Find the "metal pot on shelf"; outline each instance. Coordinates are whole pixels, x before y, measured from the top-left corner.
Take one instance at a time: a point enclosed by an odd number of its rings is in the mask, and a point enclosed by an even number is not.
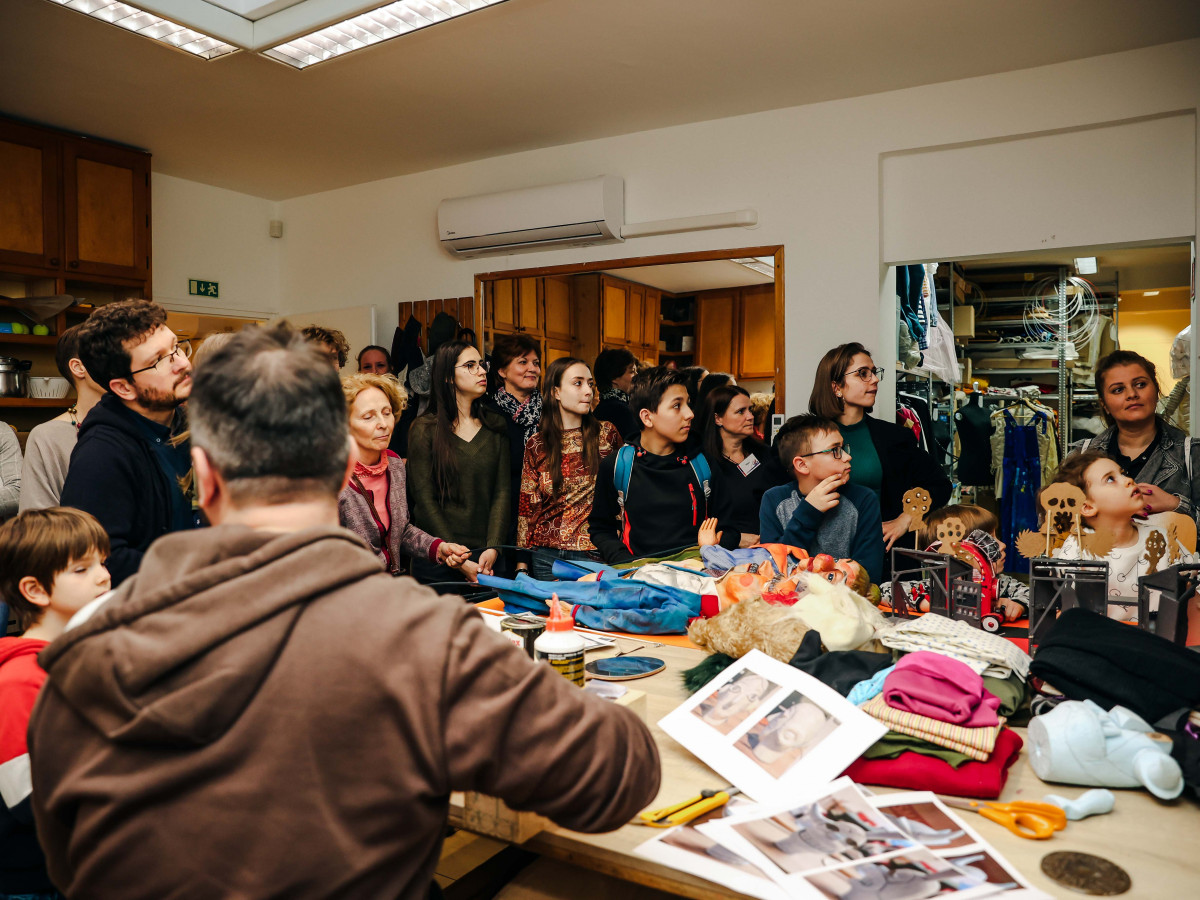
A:
[[[7,398],[22,398],[28,396],[29,384],[29,372],[32,367],[32,361],[23,361],[10,357],[0,356],[0,397]]]

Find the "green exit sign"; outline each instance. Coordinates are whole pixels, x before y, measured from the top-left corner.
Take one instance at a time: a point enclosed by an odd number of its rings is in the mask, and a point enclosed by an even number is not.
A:
[[[218,282],[189,279],[189,294],[215,298],[219,296],[219,286]]]

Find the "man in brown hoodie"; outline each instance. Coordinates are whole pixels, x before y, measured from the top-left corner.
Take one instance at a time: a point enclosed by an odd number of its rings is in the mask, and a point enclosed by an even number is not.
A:
[[[452,790],[480,790],[576,830],[596,832],[620,827],[655,797],[660,777],[658,755],[647,727],[633,715],[583,692],[488,629],[473,608],[388,574],[360,540],[338,526],[336,498],[349,472],[345,404],[336,375],[313,348],[286,330],[250,329],[215,353],[197,372],[189,410],[198,497],[214,528],[165,536],[151,546],[138,571],[81,624],[44,649],[39,660],[50,675],[30,721],[34,813],[52,880],[64,894],[83,898],[422,898],[429,893]]]

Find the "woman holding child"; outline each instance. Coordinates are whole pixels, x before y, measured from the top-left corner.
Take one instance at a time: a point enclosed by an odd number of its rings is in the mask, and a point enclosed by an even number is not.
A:
[[[1200,513],[1200,447],[1194,446],[1183,431],[1169,424],[1156,413],[1160,393],[1154,364],[1133,351],[1116,351],[1103,358],[1096,367],[1095,383],[1103,416],[1110,427],[1099,436],[1072,444],[1071,451],[1098,451],[1116,461],[1124,472],[1138,484],[1147,514],[1174,511],[1196,518]]]
[[[342,526],[362,537],[393,575],[404,574],[403,557],[409,555],[457,568],[469,557],[469,548],[433,537],[411,522],[406,497],[406,476],[404,461],[387,449],[398,417],[407,405],[407,395],[392,376],[360,373],[342,378],[343,391],[347,400],[354,466],[349,482],[338,497],[339,517]]]

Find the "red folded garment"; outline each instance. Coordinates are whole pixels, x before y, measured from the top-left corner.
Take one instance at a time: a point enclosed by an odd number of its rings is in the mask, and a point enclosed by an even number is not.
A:
[[[1001,701],[983,687],[982,677],[963,662],[936,652],[918,651],[903,656],[883,683],[883,698],[889,706],[944,722],[970,728],[989,727],[999,724],[997,712]]]
[[[908,751],[893,759],[858,759],[843,772],[855,781],[863,784],[932,791],[936,793],[984,799],[995,799],[999,796],[1006,782],[1008,771],[1019,755],[1024,742],[1013,730],[1005,728],[1000,731],[993,754],[987,762],[968,761],[956,769],[942,759]]]

